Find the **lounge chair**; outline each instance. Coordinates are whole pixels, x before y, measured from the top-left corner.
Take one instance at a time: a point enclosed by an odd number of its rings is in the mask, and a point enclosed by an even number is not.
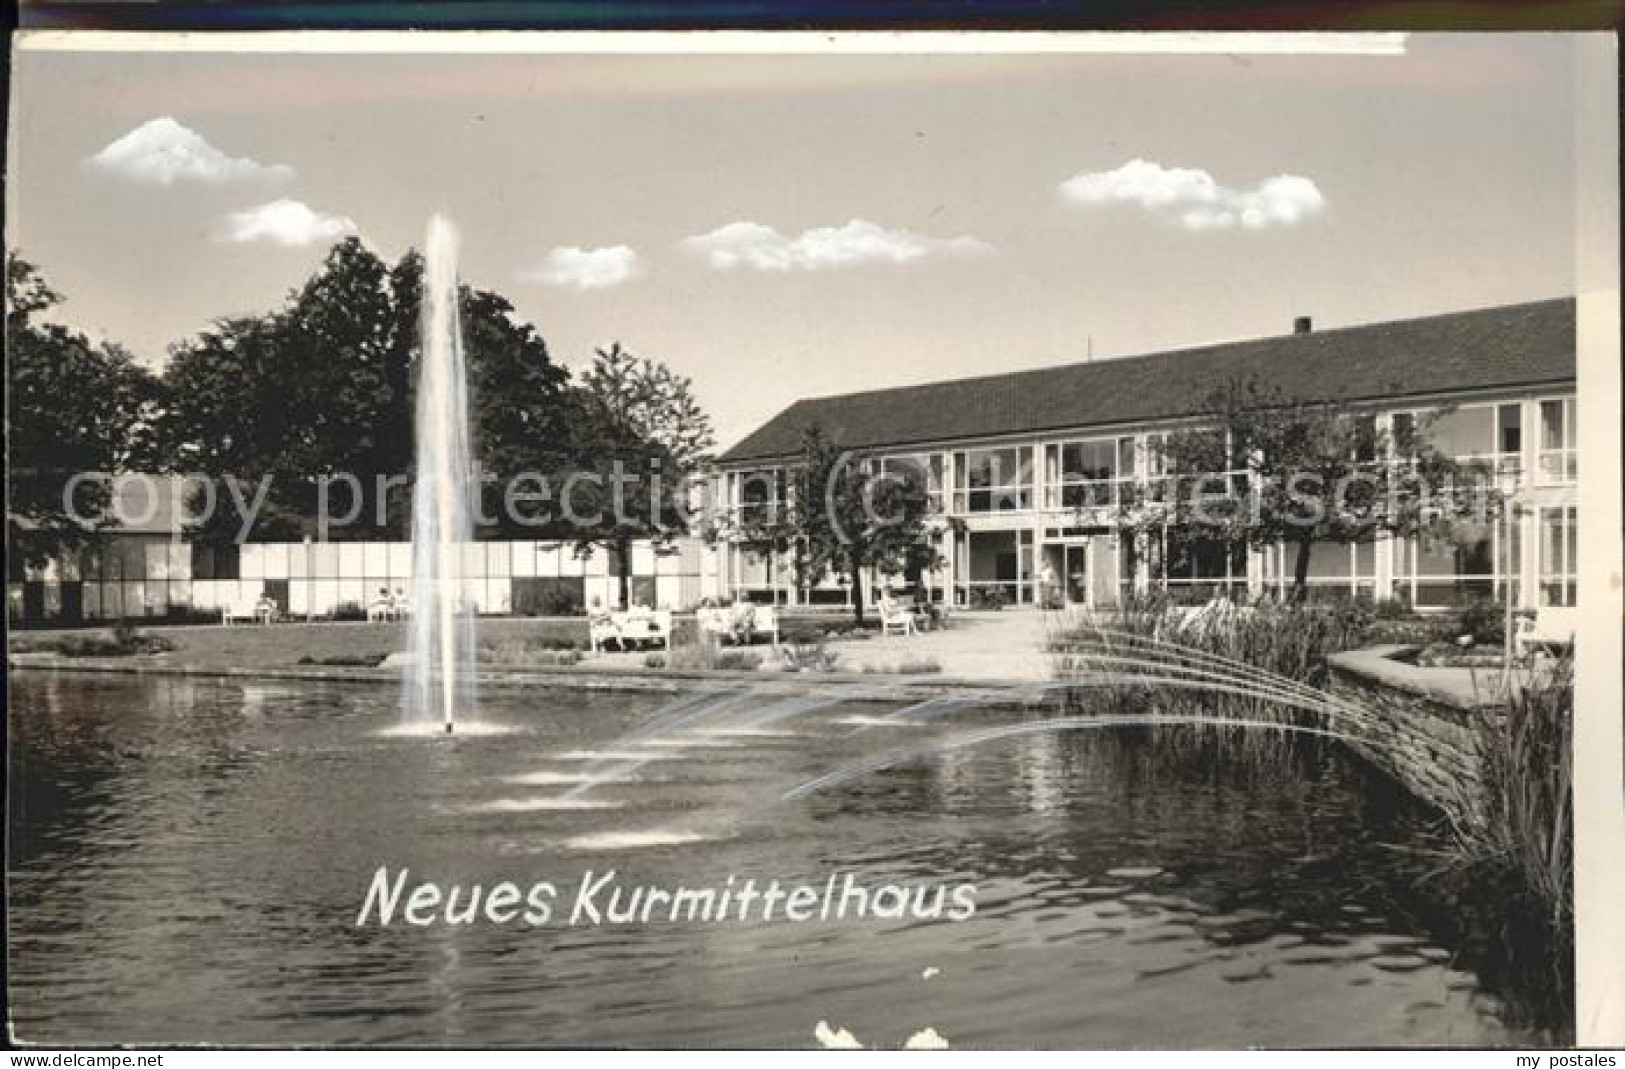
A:
[[[256,623],[260,618],[259,604],[262,596],[258,594],[251,597],[241,597],[228,602],[221,607],[221,622],[223,626],[230,626],[237,622]]]
[[[1527,656],[1539,654],[1554,656],[1572,652],[1577,628],[1576,609],[1548,607],[1537,610],[1533,619],[1522,619],[1514,636],[1515,650],[1518,655]]]
[[[670,649],[672,622],[672,614],[668,611],[654,611],[646,609],[636,609],[623,613],[610,615],[616,629],[619,645],[624,649],[651,643]]]
[[[895,633],[901,636],[913,635],[919,632],[915,616],[911,609],[888,599],[883,599],[880,605],[881,622],[883,636]]]
[[[779,645],[779,624],[776,609],[771,606],[755,606],[752,611],[749,631],[750,635],[759,634],[767,634],[774,648]]]
[[[625,649],[620,627],[613,614],[602,614],[589,617],[589,631],[590,645],[593,652],[603,652],[607,643],[614,642],[618,649]]]
[[[734,631],[725,610],[714,606],[702,606],[695,612],[696,624],[702,637],[715,639],[720,642],[724,641],[734,636]]]

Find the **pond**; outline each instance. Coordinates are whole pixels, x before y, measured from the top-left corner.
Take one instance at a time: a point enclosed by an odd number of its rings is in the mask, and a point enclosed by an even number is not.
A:
[[[735,695],[721,726],[761,708],[782,710],[754,728],[626,740],[672,696],[568,690],[489,690],[480,697],[486,732],[439,739],[401,734],[392,687],[38,672],[14,674],[11,685],[11,1014],[19,1037],[31,1042],[813,1046],[820,1021],[871,1046],[898,1046],[928,1027],[955,1046],[1517,1045],[1535,1039],[1456,913],[1442,921],[1415,893],[1426,820],[1330,747],[1299,755],[1286,774],[1161,746],[1141,732],[1048,731],[964,747],[785,801],[786,790],[870,754],[1038,714],[968,708],[918,724],[885,720],[886,705],[788,705],[783,697]],[[825,885],[845,874],[867,887],[974,887],[969,917],[857,916],[566,923],[580,881],[610,872],[623,886]],[[379,867],[445,888],[551,882],[560,892],[545,923],[356,923]],[[602,769],[611,779],[582,789],[584,775]]]

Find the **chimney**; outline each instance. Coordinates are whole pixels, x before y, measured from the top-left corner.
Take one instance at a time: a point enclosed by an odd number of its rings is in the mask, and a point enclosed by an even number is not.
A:
[[[1294,319],[1293,330],[1293,334],[1309,334],[1312,330],[1312,318],[1309,316],[1299,316]]]

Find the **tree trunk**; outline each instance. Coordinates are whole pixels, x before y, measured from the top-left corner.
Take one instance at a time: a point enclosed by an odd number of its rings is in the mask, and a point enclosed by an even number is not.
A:
[[[1310,559],[1313,543],[1312,535],[1307,535],[1299,539],[1295,565],[1293,593],[1294,600],[1302,602],[1307,599],[1307,582]]]
[[[615,548],[619,564],[618,570],[619,590],[619,596],[622,609],[628,609],[632,608],[631,599],[631,543],[628,538],[616,539]]]
[[[862,565],[854,564],[851,570],[852,576],[852,599],[856,624],[860,627],[865,624],[864,611],[862,571]]]

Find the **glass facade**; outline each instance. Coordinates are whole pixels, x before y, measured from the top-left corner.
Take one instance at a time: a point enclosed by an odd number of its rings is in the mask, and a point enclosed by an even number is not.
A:
[[[1133,480],[1135,472],[1135,438],[1124,437],[1046,444],[1044,470],[1044,508],[1054,510],[1110,507],[1118,503],[1118,488],[1123,481]]]
[[[8,607],[14,622],[64,623],[131,618],[217,618],[221,610],[251,605],[267,594],[291,617],[358,617],[384,593],[407,594],[411,584],[410,543],[254,543],[216,547],[174,541],[163,536],[112,536],[68,562],[57,563],[9,585]],[[486,614],[577,611],[595,597],[608,606],[619,603],[618,571],[609,551],[600,547],[583,559],[572,542],[490,541],[463,545],[463,566],[476,612]],[[635,588],[655,607],[688,608],[701,598],[707,574],[706,553],[680,542],[673,551],[658,552],[647,542],[634,544],[632,571]]]
[[[1539,483],[1544,484],[1574,484],[1577,480],[1577,430],[1574,398],[1545,400],[1540,403],[1541,432],[1538,463]]]
[[[958,451],[954,455],[955,486],[953,508],[956,513],[969,514],[1030,510],[1033,506],[1033,475],[1030,447],[1009,447]]]
[[[1577,600],[1577,552],[1578,548],[1577,511],[1574,506],[1540,508],[1539,515],[1540,543],[1539,570],[1540,605],[1552,607],[1574,607]]]

